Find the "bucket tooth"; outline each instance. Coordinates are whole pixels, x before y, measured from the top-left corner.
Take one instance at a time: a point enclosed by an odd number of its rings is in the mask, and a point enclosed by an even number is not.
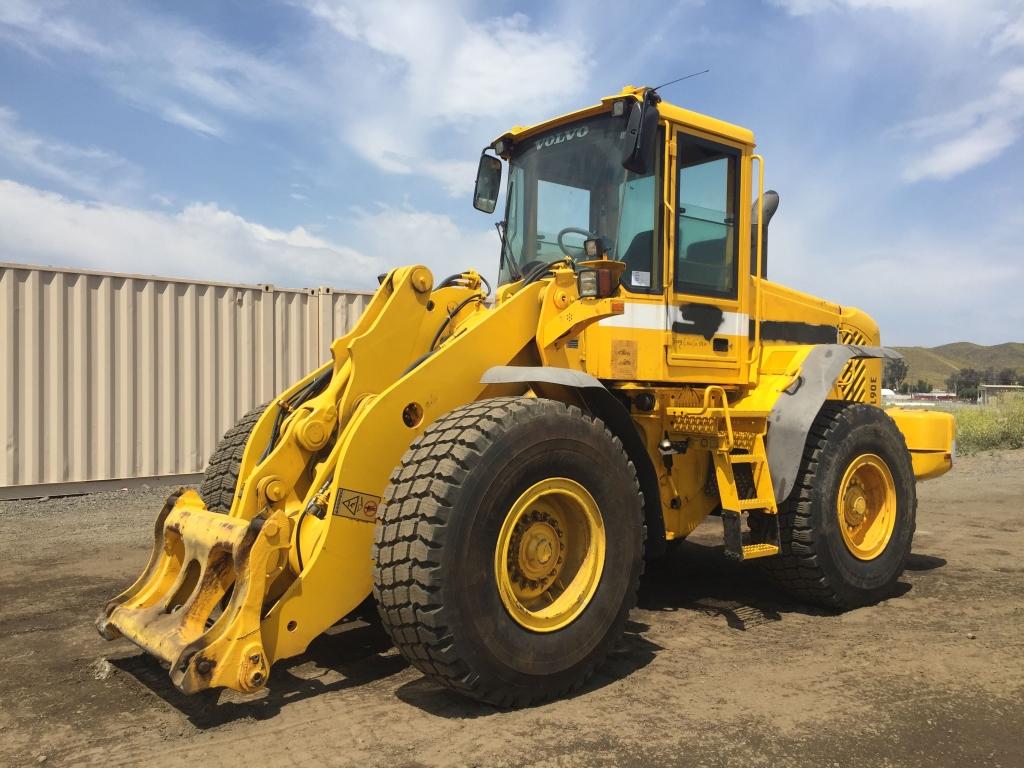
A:
[[[153,552],[144,572],[130,588],[108,603],[97,623],[101,635],[110,640],[122,635],[169,666],[172,682],[185,693],[221,685],[244,691],[262,687],[270,667],[259,636],[261,610],[269,583],[281,570],[285,559],[280,551],[289,545],[288,522],[283,512],[250,521],[206,510],[199,496],[193,491],[179,491],[169,498],[157,520]]]

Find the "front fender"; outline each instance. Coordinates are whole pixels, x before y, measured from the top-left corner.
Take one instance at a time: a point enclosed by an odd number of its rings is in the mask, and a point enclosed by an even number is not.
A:
[[[620,440],[635,468],[644,500],[644,513],[647,530],[645,557],[651,561],[665,553],[665,528],[657,473],[642,438],[628,410],[600,380],[580,371],[557,367],[527,366],[496,366],[487,370],[481,380],[481,384],[542,384],[574,390],[582,399],[588,410],[603,421],[607,428]]]

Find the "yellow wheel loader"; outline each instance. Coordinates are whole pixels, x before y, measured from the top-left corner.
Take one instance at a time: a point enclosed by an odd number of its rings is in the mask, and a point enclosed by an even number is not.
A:
[[[615,645],[635,600],[643,564],[688,535],[710,514],[721,517],[725,557],[763,562],[763,572],[799,598],[839,610],[888,597],[905,564],[915,527],[916,481],[938,476],[953,465],[954,423],[949,414],[880,408],[882,349],[877,325],[865,314],[767,280],[767,228],[779,196],[763,190],[764,166],[748,130],[665,103],[653,89],[628,87],[592,106],[536,126],[512,128],[482,152],[473,205],[493,214],[505,174],[499,277],[494,291],[472,270],[437,282],[423,265],[398,268],[381,277],[380,287],[352,331],[332,343],[331,360],[231,428],[211,459],[202,487],[172,494],[156,521],[152,557],[136,583],[108,603],[98,623],[104,638],[126,637],[167,665],[173,683],[186,694],[218,686],[253,692],[266,685],[275,661],[303,653],[311,641],[373,595],[384,627],[401,653],[430,679],[478,700],[514,707],[562,695],[581,685]]]

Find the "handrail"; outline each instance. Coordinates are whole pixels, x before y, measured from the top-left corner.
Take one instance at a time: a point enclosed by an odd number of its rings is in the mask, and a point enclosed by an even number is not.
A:
[[[702,415],[707,413],[714,407],[711,402],[713,394],[719,394],[721,401],[721,406],[722,416],[725,421],[727,437],[727,445],[726,449],[731,451],[735,444],[733,428],[731,422],[731,416],[726,391],[721,385],[709,385],[704,389],[702,409],[697,415]]]
[[[667,294],[672,291],[676,277],[675,272],[675,261],[676,241],[678,225],[675,200],[678,194],[675,185],[678,180],[678,174],[675,168],[675,161],[677,157],[677,132],[673,131],[671,125],[665,121],[665,141],[662,172],[663,176],[661,202],[664,207],[662,239],[666,247],[667,256],[662,278],[663,288]],[[672,248],[667,247],[671,243]]]
[[[763,214],[764,200],[764,158],[759,154],[755,153],[751,155],[752,161],[756,160],[758,164],[758,200],[756,248],[756,260],[754,288],[754,337],[752,346],[748,354],[747,365],[753,366],[754,361],[760,352],[760,341],[762,306],[762,282],[764,218]],[[754,369],[748,367],[748,379],[753,383],[757,379],[752,377]]]

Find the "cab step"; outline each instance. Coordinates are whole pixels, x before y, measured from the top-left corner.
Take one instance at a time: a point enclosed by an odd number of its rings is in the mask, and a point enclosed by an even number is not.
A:
[[[754,498],[752,499],[739,499],[737,505],[740,511],[757,510],[769,510],[774,509],[774,499],[768,499]]]
[[[729,461],[733,464],[756,464],[762,461],[762,457],[752,453],[746,454],[729,454]]]
[[[767,540],[743,542],[742,521],[742,514],[723,510],[721,516],[723,524],[724,548],[726,556],[732,559],[741,561],[776,555],[780,552],[779,532],[777,515],[765,515],[764,520],[768,528],[761,527],[757,536]],[[755,535],[752,530],[749,535]]]
[[[747,544],[742,547],[742,560],[746,560],[776,555],[780,552],[780,547],[774,544],[762,543],[756,544]]]

